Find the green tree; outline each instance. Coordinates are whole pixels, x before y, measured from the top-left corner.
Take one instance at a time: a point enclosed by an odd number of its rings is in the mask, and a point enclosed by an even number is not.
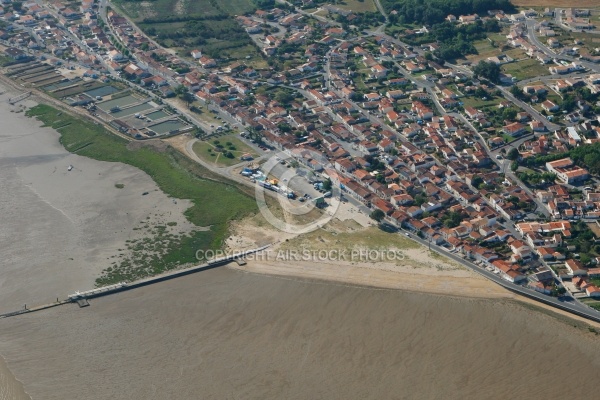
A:
[[[555,297],[557,297],[565,293],[566,293],[566,289],[563,287],[559,287],[555,285],[554,285],[551,290],[551,295]]]
[[[416,206],[420,206],[426,202],[427,200],[427,196],[421,193],[414,197],[414,201]]]
[[[502,114],[503,119],[510,120],[512,120],[511,121],[515,119],[517,115],[517,110],[516,110],[513,108],[504,108]]]
[[[174,90],[175,93],[179,96],[181,96],[188,91],[186,87],[183,85],[178,85]]]
[[[591,257],[587,254],[581,254],[580,257],[580,261],[585,265],[591,264],[590,263],[591,261]]]
[[[524,94],[520,88],[516,85],[512,85],[514,86],[511,86],[510,90],[509,90],[512,95],[518,99],[522,99],[524,98]]]
[[[500,79],[500,67],[496,64],[492,62],[488,62],[481,60],[473,69],[473,71],[476,76],[482,77],[494,83],[498,83]]]
[[[185,101],[188,108],[190,107],[190,104],[194,102],[195,98],[193,94],[187,91],[181,95],[182,100]]]
[[[519,157],[519,151],[515,148],[514,147],[510,149],[507,155],[507,159],[512,161],[516,161]]]
[[[279,90],[275,96],[275,100],[280,103],[285,105],[291,103],[294,99],[294,97],[286,91],[282,90]]]
[[[460,213],[453,211],[452,211],[448,213],[442,219],[445,226],[449,228],[453,228],[459,225],[462,220],[462,217]]]
[[[280,131],[286,133],[291,132],[292,129],[290,125],[284,122],[280,123],[277,126]]]
[[[576,100],[573,96],[572,94],[569,94],[565,95],[561,104],[560,107],[563,111],[570,112],[576,107]]]
[[[378,209],[370,213],[370,218],[378,222],[381,222],[385,216],[385,213],[382,211]]]
[[[477,188],[484,182],[482,178],[479,176],[474,176],[471,182],[472,186]]]

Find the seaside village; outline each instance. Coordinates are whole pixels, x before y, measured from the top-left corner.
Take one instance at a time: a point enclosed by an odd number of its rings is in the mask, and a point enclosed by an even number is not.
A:
[[[449,252],[456,253],[509,281],[548,295],[568,293],[587,302],[600,297],[600,185],[596,175],[600,170],[600,107],[596,94],[600,93],[600,49],[587,47],[563,32],[596,30],[588,10],[566,9],[526,10],[514,15],[492,10],[486,15],[448,15],[447,20],[459,25],[494,22],[500,25],[503,52],[482,60],[507,67],[522,59],[542,70],[537,77],[524,79],[502,71],[498,85],[476,78],[473,65],[442,65],[427,55],[438,47],[434,42],[410,47],[402,40],[427,33],[427,28],[398,35],[355,33],[362,16],[328,5],[326,18],[318,19],[292,8],[261,10],[235,18],[266,57],[279,60],[277,66],[257,68],[241,59],[233,62],[210,58],[199,48],[178,56],[164,50],[113,9],[102,15],[98,2],[23,2],[17,11],[10,0],[0,0],[0,45],[5,58],[14,62],[4,70],[8,76],[87,112],[137,140],[186,132],[203,126],[168,101],[182,86],[199,104],[210,104],[267,149],[284,151],[316,173],[323,172],[324,164],[311,156],[319,150],[337,170],[342,193],[381,215],[381,222],[404,229]],[[69,75],[74,68],[84,72],[78,77]],[[214,133],[203,127],[205,136]],[[352,36],[344,27],[354,28]]]

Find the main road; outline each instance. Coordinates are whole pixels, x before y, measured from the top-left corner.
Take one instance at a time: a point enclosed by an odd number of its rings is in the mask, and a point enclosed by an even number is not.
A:
[[[542,43],[537,37],[535,33],[535,20],[526,20],[527,30],[527,36],[531,43],[535,45],[538,49],[547,55],[554,58],[558,57],[573,62],[575,61],[596,73],[600,73],[600,66],[589,62],[577,59],[567,55],[562,54],[558,55]]]
[[[531,298],[546,304],[563,310],[596,322],[600,322],[600,312],[593,309],[578,302],[572,301],[562,301],[556,298],[546,295],[540,293],[531,289],[515,284],[503,279],[499,276],[483,268],[478,267],[474,264],[453,253],[447,251],[442,248],[412,234],[410,234],[411,239],[425,246],[429,246],[432,250],[457,262],[467,268],[500,285],[509,290],[529,298]]]

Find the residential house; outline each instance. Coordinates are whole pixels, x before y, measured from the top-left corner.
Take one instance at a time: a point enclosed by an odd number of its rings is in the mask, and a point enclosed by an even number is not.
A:
[[[550,112],[555,112],[559,110],[560,108],[559,106],[550,100],[545,100],[545,101],[541,103],[541,106],[545,111]]]
[[[587,269],[583,267],[583,265],[580,261],[572,259],[570,259],[565,261],[565,266],[567,270],[571,276],[583,276],[587,275]]]

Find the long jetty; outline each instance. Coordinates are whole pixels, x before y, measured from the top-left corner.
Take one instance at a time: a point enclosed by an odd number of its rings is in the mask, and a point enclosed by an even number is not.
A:
[[[8,99],[8,103],[12,105],[13,105],[23,100],[31,95],[33,93],[30,91],[28,92],[22,93],[22,94],[17,96],[13,98]]]
[[[213,269],[235,261],[241,264],[245,264],[244,258],[249,255],[265,250],[271,244],[225,257],[214,259],[203,264],[180,270],[171,271],[160,275],[147,278],[132,282],[123,282],[82,292],[75,292],[74,294],[68,295],[67,299],[54,302],[29,308],[25,305],[23,309],[7,313],[0,314],[0,319],[24,314],[52,308],[66,304],[78,303],[82,308],[90,304],[86,301],[89,299],[101,297],[146,286],[196,273]]]

